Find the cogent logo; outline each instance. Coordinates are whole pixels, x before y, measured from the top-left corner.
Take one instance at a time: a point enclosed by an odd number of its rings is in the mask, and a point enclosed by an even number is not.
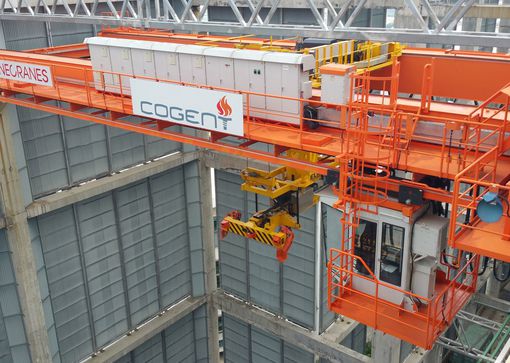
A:
[[[193,125],[205,126],[206,124],[213,125],[216,130],[218,127],[218,121],[221,121],[224,132],[228,130],[228,122],[231,121],[232,109],[227,100],[226,96],[223,96],[216,105],[218,112],[217,114],[197,110],[189,108],[182,108],[177,106],[158,103],[153,103],[149,101],[140,101],[140,109],[143,114],[176,121],[181,122],[185,121]]]

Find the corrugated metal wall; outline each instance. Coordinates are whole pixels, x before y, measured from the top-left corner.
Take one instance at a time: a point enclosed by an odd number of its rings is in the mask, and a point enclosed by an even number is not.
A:
[[[250,301],[310,329],[314,329],[314,321],[315,281],[314,277],[315,255],[315,208],[301,214],[300,222],[302,226],[301,230],[295,232],[295,238],[286,263],[280,264],[275,256],[275,250],[271,247],[231,234],[219,242],[221,286],[224,290]],[[217,213],[219,220],[233,209],[241,210],[243,221],[255,212],[254,194],[240,191],[241,180],[238,175],[216,170],[216,195]],[[259,198],[259,209],[267,208],[267,202]],[[321,314],[325,313],[323,308]]]
[[[257,363],[282,363],[314,363],[314,354],[301,349],[284,341],[273,335],[265,332],[242,321],[228,315],[224,313],[223,318],[224,356],[225,363],[240,363],[244,362]]]
[[[25,334],[23,319],[20,307],[13,267],[11,260],[10,251],[5,230],[0,230],[0,349],[0,362],[11,362],[15,363],[20,362],[30,362],[30,355]]]
[[[47,314],[48,321],[54,318],[62,362],[74,362],[125,333],[162,309],[193,293],[197,295],[203,293],[203,263],[192,267],[192,259],[203,260],[201,236],[197,239],[185,218],[192,212],[193,206],[186,203],[186,194],[200,195],[196,173],[197,163],[193,162],[128,186],[53,212],[39,217],[34,221],[33,236],[35,248],[41,248],[47,273],[47,281],[53,314]],[[45,282],[45,274],[40,274],[41,285]],[[201,223],[199,214],[197,223],[199,230]]]
[[[207,334],[206,326],[207,322],[206,307],[202,306],[190,314],[184,317],[159,334],[153,337],[122,358],[115,363],[164,363],[168,362],[197,363],[205,363],[209,362]]]

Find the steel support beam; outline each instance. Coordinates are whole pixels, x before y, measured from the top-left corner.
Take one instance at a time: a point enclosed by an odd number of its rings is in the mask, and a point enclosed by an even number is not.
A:
[[[300,348],[313,353],[332,362],[355,363],[365,362],[367,363],[373,361],[368,357],[361,354],[324,337],[292,323],[281,317],[277,316],[229,295],[225,294],[222,290],[218,290],[213,297],[213,302],[216,307],[223,312],[254,326],[264,331],[277,336],[283,340]]]
[[[425,43],[451,45],[498,47],[507,47],[510,42],[510,35],[501,33],[443,31],[436,33],[426,33],[421,30],[411,29],[393,29],[358,27],[335,28],[334,30],[324,30],[317,26],[303,26],[284,24],[254,24],[250,27],[246,27],[240,24],[224,22],[220,23],[210,22],[188,22],[182,23],[153,19],[112,18],[108,16],[72,17],[57,14],[47,15],[41,14],[33,16],[25,13],[19,14],[5,13],[0,15],[0,20],[14,20],[21,21],[26,20],[89,24],[109,26],[122,26],[147,27],[188,32],[205,32],[239,34],[252,34],[257,35],[291,37],[298,36],[307,37],[340,38],[360,40],[367,40],[387,42],[392,41],[397,41],[405,43]]]

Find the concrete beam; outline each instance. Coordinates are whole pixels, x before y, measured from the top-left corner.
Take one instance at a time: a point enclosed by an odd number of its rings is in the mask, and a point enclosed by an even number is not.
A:
[[[124,186],[181,165],[190,162],[199,158],[200,152],[196,151],[187,153],[178,152],[155,161],[131,168],[123,172],[92,181],[76,187],[38,199],[29,205],[26,209],[28,217],[32,218],[95,196]]]
[[[359,323],[351,318],[344,317],[336,321],[324,331],[321,335],[324,338],[332,342],[339,344],[356,328]]]
[[[494,297],[488,296],[484,294],[480,293],[476,293],[473,298],[472,301],[477,303],[478,304],[486,306],[502,312],[509,313],[510,313],[510,302]]]
[[[279,337],[283,340],[300,348],[314,353],[323,358],[327,359],[332,362],[354,363],[365,362],[373,362],[370,358],[328,339],[324,337],[292,323],[281,317],[279,317],[261,309],[229,295],[225,294],[222,290],[218,290],[213,297],[213,302],[216,307],[223,312],[265,331]]]
[[[134,349],[154,336],[160,333],[179,320],[203,305],[207,300],[206,296],[197,298],[189,297],[163,311],[151,320],[144,324],[135,331],[130,332],[130,335],[126,335],[104,348],[94,356],[84,360],[84,362],[95,363],[95,362],[108,363],[113,362],[127,354]]]

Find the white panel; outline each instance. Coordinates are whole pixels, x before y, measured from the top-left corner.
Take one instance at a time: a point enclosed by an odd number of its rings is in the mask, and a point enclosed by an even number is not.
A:
[[[282,74],[281,78],[282,82],[282,87],[281,92],[282,96],[294,98],[301,98],[300,70],[300,66],[292,64],[283,64],[281,67]],[[282,99],[282,111],[288,113],[292,113],[299,114],[299,101],[297,101]]]
[[[281,96],[282,90],[282,70],[281,72],[282,65],[278,63],[265,63],[266,92],[268,95]],[[270,97],[266,97],[266,105],[268,110],[282,112],[282,102],[280,98]]]
[[[235,83],[235,89],[237,90],[258,93],[265,93],[265,70],[263,61],[235,59],[234,61]],[[250,104],[250,108],[256,108],[265,109],[266,105],[265,96],[255,96],[251,95],[249,100]],[[246,105],[246,95],[244,95],[244,102]]]
[[[159,79],[178,81],[181,81],[179,66],[179,57],[177,53],[173,53],[154,50],[154,54],[156,71],[156,77]]]
[[[89,38],[84,41],[88,44],[92,64],[92,68],[96,71],[104,71],[111,72],[112,70],[109,47],[108,48],[109,38],[104,38],[97,37],[95,38]],[[94,81],[97,89],[104,90],[104,85],[113,85],[113,79],[111,74],[102,74],[94,71]],[[112,90],[107,87],[107,90],[111,91]]]
[[[120,73],[124,74],[133,75],[133,70],[132,59],[131,55],[130,48],[124,47],[110,47],[110,54],[112,65],[112,71],[115,73]],[[129,83],[130,76],[123,76],[113,75],[113,79],[114,89],[115,92],[121,92],[125,94],[130,94]]]
[[[131,52],[133,67],[133,71],[135,75],[148,77],[155,78],[156,74],[155,67],[154,54],[151,49],[138,49],[132,48]]]
[[[223,88],[234,89],[234,67],[233,60],[228,58],[207,56],[206,58],[207,84],[214,87],[219,87]]]

